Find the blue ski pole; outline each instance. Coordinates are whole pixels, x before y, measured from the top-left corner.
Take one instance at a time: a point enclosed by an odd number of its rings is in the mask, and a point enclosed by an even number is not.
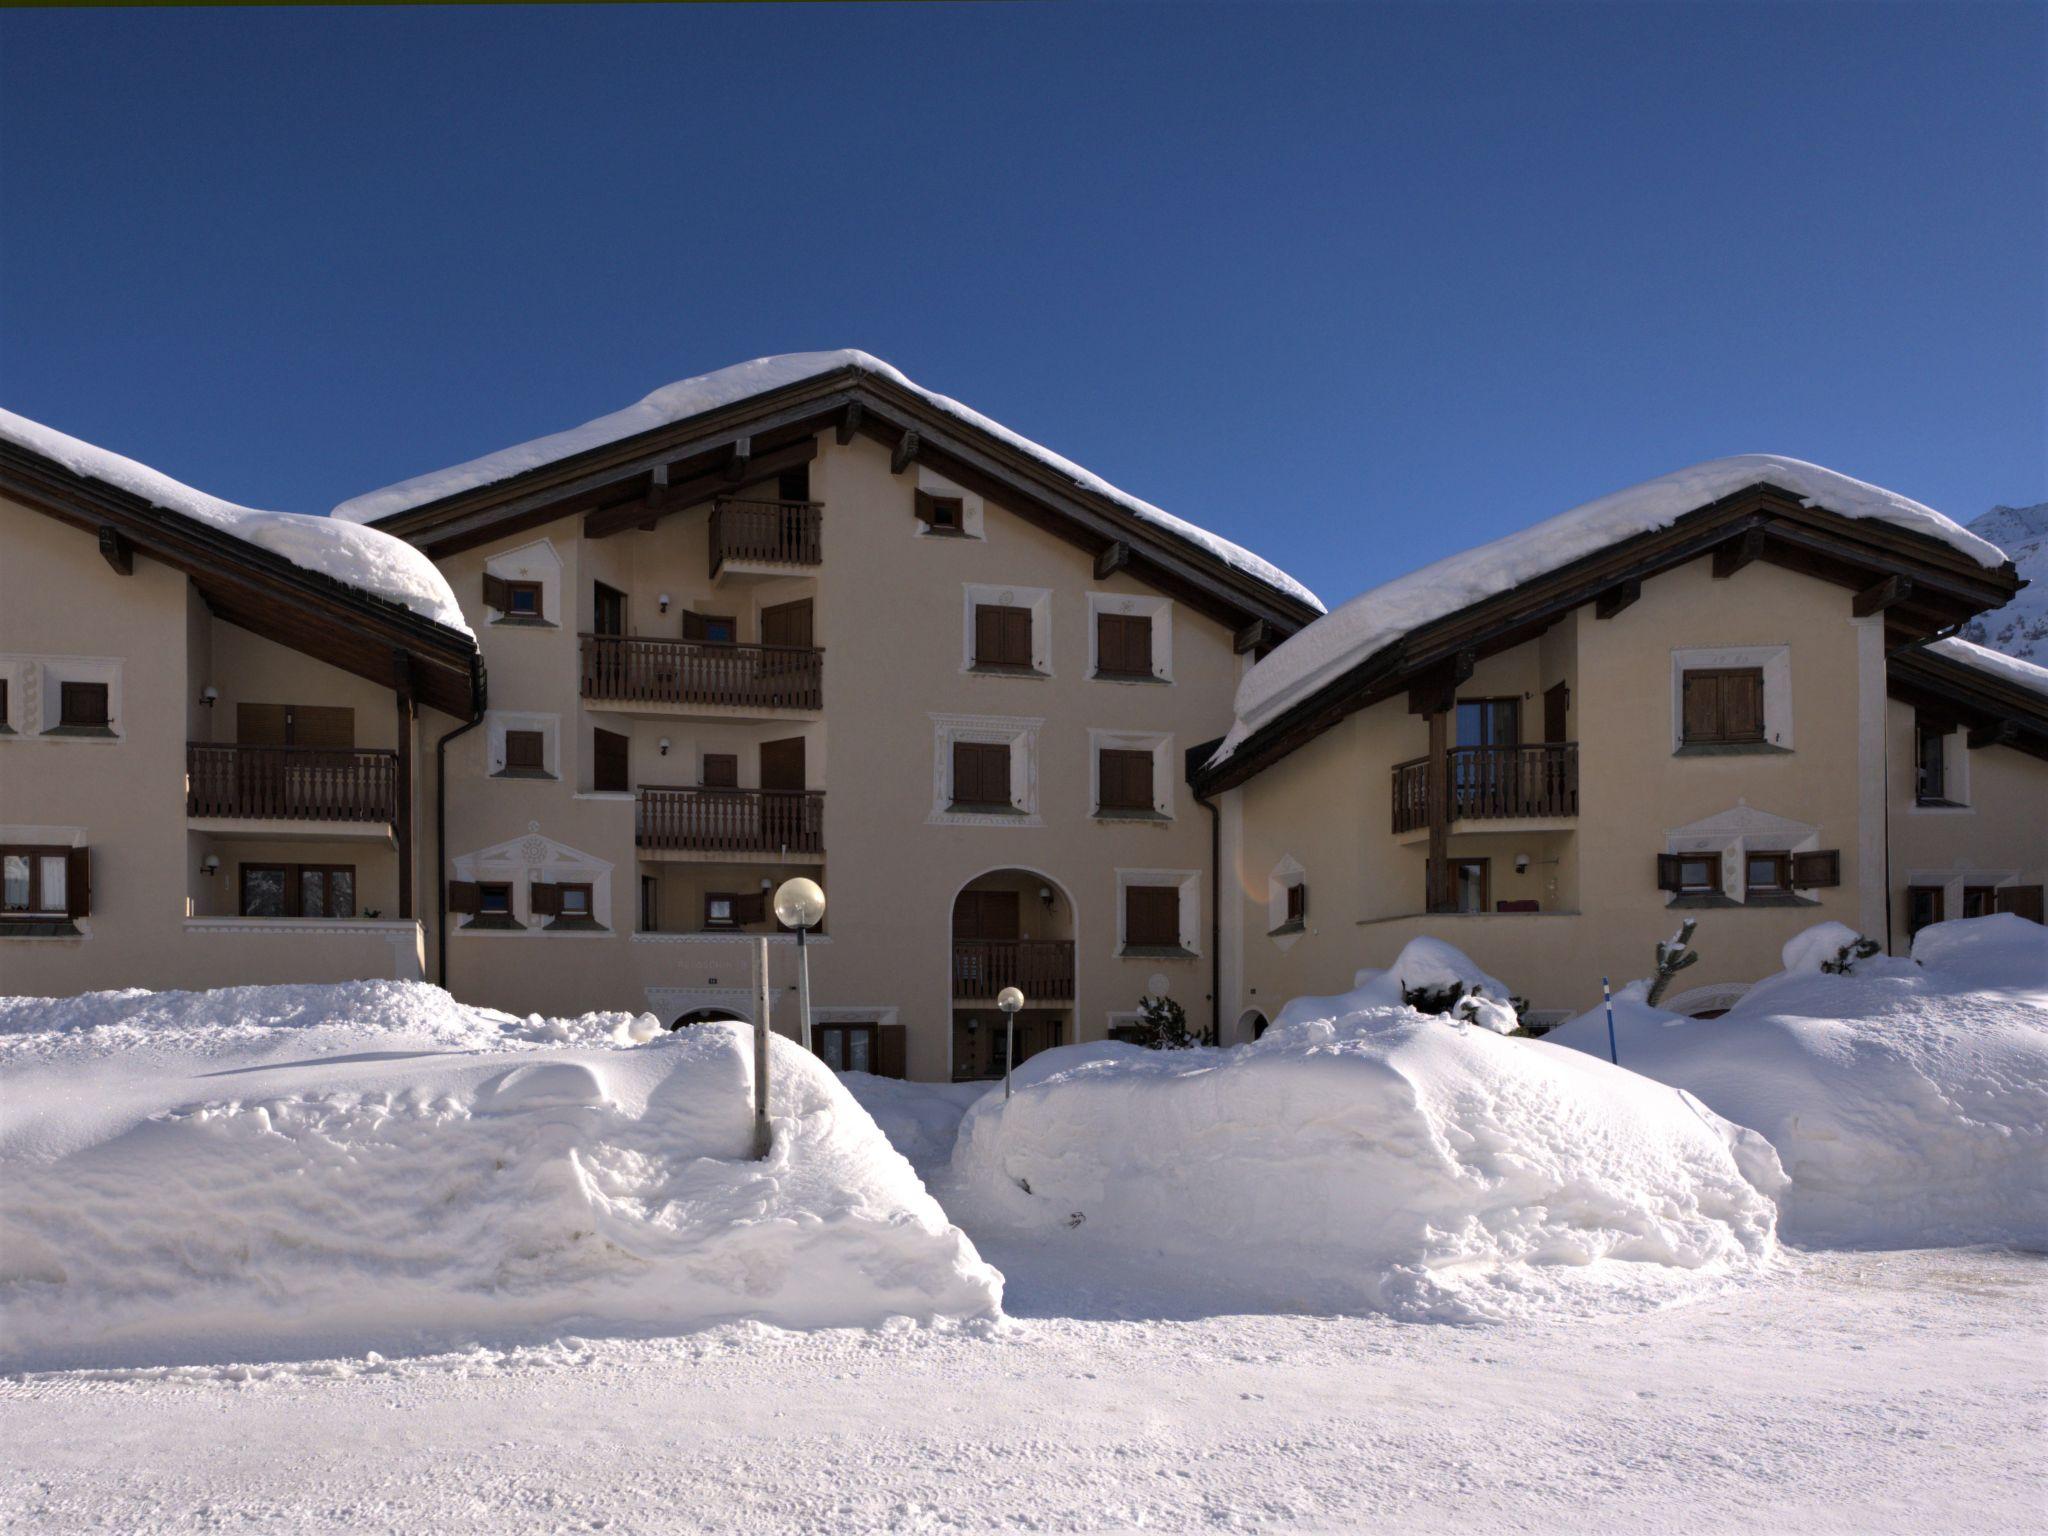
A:
[[[1610,1045],[1610,1061],[1618,1066],[1618,1054],[1613,1010],[1608,978],[1603,975],[1603,1000],[1605,1007]]]

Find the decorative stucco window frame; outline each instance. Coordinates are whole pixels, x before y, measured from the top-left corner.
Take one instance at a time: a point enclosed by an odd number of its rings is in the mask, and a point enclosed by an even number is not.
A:
[[[1305,919],[1291,921],[1288,917],[1288,892],[1295,885],[1306,885],[1306,869],[1292,854],[1282,856],[1269,873],[1267,884],[1268,939],[1283,953],[1294,945],[1306,931]]]
[[[1139,686],[1173,682],[1173,601],[1167,597],[1097,591],[1088,591],[1087,596],[1087,676],[1090,680]],[[1152,675],[1150,679],[1134,677],[1100,676],[1098,662],[1099,614],[1146,617],[1150,621]]]
[[[914,489],[934,497],[958,500],[961,504],[961,525],[958,532],[935,531],[917,518],[912,518],[912,537],[919,538],[962,539],[984,540],[985,506],[981,496],[960,486],[933,469],[919,465]]]
[[[1117,868],[1116,875],[1115,918],[1116,925],[1114,955],[1120,958],[1155,960],[1193,959],[1201,956],[1201,872],[1197,870]],[[1133,950],[1128,944],[1126,934],[1127,912],[1126,889],[1132,886],[1174,885],[1178,891],[1179,954],[1164,953],[1151,945]]]
[[[1053,675],[1051,663],[1051,589],[995,583],[963,583],[962,672],[983,675],[1049,679]],[[975,665],[975,609],[981,604],[1027,608],[1031,617],[1031,661],[1029,669]]]
[[[1174,772],[1173,733],[1088,729],[1089,798],[1090,814],[1094,820],[1113,822],[1163,823],[1172,821],[1176,814],[1176,783],[1181,776]],[[1152,756],[1153,810],[1148,814],[1101,806],[1101,754],[1102,750],[1148,751]]]
[[[612,863],[541,834],[539,822],[530,822],[527,834],[484,849],[457,856],[452,862],[456,880],[511,886],[512,916],[522,926],[510,929],[480,927],[466,921],[450,929],[456,935],[510,937],[543,936],[558,940],[569,938],[613,938],[617,933],[613,920]],[[591,887],[591,913],[596,929],[550,929],[545,922],[536,922],[532,902],[532,886],[541,883],[588,883]]]
[[[1739,801],[1737,807],[1666,832],[1665,852],[1672,854],[1720,853],[1722,886],[1718,895],[1664,892],[1667,906],[1749,906],[1745,861],[1750,853],[1796,853],[1816,851],[1820,846],[1819,828],[1775,815]],[[1819,905],[1812,888],[1792,888],[1798,904]],[[1788,904],[1779,896],[1773,905]]]
[[[0,656],[0,678],[7,679],[7,716],[0,724],[7,728],[0,740],[32,741],[39,739],[70,743],[109,743],[125,738],[121,658],[17,653]],[[106,729],[71,730],[61,729],[61,685],[67,681],[106,685],[108,725]]]
[[[560,757],[559,752],[560,718],[558,714],[491,710],[486,715],[487,746],[486,775],[493,778],[537,778],[560,779]],[[543,737],[543,772],[537,775],[530,771],[508,770],[506,763],[506,734],[511,731],[539,731]]]
[[[933,801],[927,824],[999,827],[1036,827],[1044,824],[1038,813],[1038,734],[1044,723],[1044,718],[932,713],[928,716],[934,724]],[[1010,784],[1013,810],[1009,812],[952,811],[952,749],[955,742],[1003,743],[1010,748]]]
[[[563,586],[563,564],[551,541],[542,539],[490,556],[484,563],[484,572],[508,581],[537,582],[541,588],[541,617],[537,619],[515,617],[486,606],[490,624],[501,627],[559,629],[565,614]]]
[[[1794,750],[1792,682],[1789,645],[1676,648],[1671,652],[1670,707],[1671,744],[1674,755],[1706,755],[1769,754]],[[1764,739],[1761,743],[1690,745],[1684,739],[1683,678],[1687,671],[1758,668],[1763,676]]]

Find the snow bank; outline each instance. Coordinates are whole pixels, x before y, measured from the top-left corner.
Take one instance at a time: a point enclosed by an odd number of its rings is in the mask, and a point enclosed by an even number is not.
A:
[[[1445,941],[1420,935],[1407,943],[1388,970],[1361,969],[1354,977],[1354,992],[1332,996],[1295,998],[1282,1007],[1274,1022],[1280,1026],[1359,1013],[1368,1008],[1404,1008],[1404,997],[1411,992],[1460,988],[1470,1000],[1460,1006],[1460,1017],[1501,1034],[1511,1033],[1519,1026],[1507,985],[1484,971],[1464,953]]]
[[[2009,914],[1932,925],[1916,936],[1913,961],[1873,956],[1844,976],[1802,967],[1765,979],[1718,1019],[1693,1020],[1617,999],[1615,1015],[1621,1066],[1695,1093],[1714,1110],[1765,1135],[1775,1147],[1792,1182],[1782,1201],[1781,1235],[1812,1246],[1911,1246],[2000,1242],[2048,1246],[2048,930]],[[1551,1032],[1546,1041],[1606,1058],[1608,1026],[1598,1009]],[[1823,947],[1788,945],[1788,963]]]
[[[1312,1020],[1293,1008],[1257,1043],[1227,1051],[1051,1050],[1031,1059],[1010,1103],[992,1093],[967,1112],[952,1169],[965,1194],[1000,1219],[1060,1242],[1095,1246],[1165,1273],[1205,1277],[1236,1297],[1293,1310],[1382,1310],[1404,1318],[1467,1321],[1667,1303],[1764,1268],[1774,1251],[1772,1191],[1783,1182],[1769,1147],[1684,1095],[1578,1054],[1386,1005],[1377,978]]]
[[[398,603],[420,615],[466,634],[473,634],[445,577],[421,551],[382,532],[319,516],[255,510],[202,493],[147,466],[8,411],[0,410],[0,438],[58,463],[73,472],[140,497],[147,502],[229,534],[309,570]]]
[[[581,425],[369,492],[336,505],[332,517],[353,522],[371,522],[459,493],[491,485],[537,467],[844,368],[858,368],[916,393],[933,407],[1018,449],[1082,488],[1113,501],[1142,520],[1213,555],[1235,569],[1321,611],[1324,606],[1311,591],[1277,567],[1237,545],[1127,493],[1088,470],[961,403],[920,386],[885,361],[855,348],[768,356],[666,385],[633,405]]]
[[[1630,537],[1668,526],[1680,517],[1748,487],[1768,482],[1844,517],[1877,520],[1943,541],[1989,569],[2005,564],[2004,551],[1929,507],[1823,467],[1779,455],[1751,454],[1709,461],[1596,499],[1493,542],[1451,556],[1353,598],[1286,640],[1242,679],[1236,697],[1236,721],[1212,762],[1225,760],[1251,732],[1405,634]]]
[[[969,1107],[992,1087],[988,1082],[942,1083],[914,1082],[857,1072],[840,1073],[840,1083],[872,1118],[894,1148],[916,1165],[945,1161],[950,1156],[961,1119]]]
[[[826,1067],[786,1039],[774,1041],[774,1154],[751,1161],[751,1035],[742,1027],[713,1023],[631,1045],[644,1020],[622,1014],[528,1021],[462,1006],[429,986],[384,983],[0,1001],[0,1362],[13,1369],[444,1349],[484,1334],[686,1330],[737,1319],[804,1328],[995,1314],[1002,1284]]]

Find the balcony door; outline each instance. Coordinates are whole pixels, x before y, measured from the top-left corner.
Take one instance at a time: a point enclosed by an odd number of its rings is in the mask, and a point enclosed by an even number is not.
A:
[[[813,646],[813,601],[806,599],[764,607],[760,613],[760,635],[764,649],[759,662],[760,671],[767,676],[795,674],[807,675],[812,663],[807,653]],[[786,696],[777,695],[774,702],[791,702]]]
[[[1520,701],[1516,697],[1461,700],[1457,703],[1456,726],[1456,745],[1460,747],[1517,746],[1520,740]]]
[[[595,635],[618,637],[626,634],[626,593],[601,582],[594,582],[592,628]]]

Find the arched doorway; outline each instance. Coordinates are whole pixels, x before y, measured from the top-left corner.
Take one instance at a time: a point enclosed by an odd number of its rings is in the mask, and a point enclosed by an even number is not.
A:
[[[1269,1027],[1269,1021],[1262,1011],[1256,1009],[1246,1010],[1237,1022],[1236,1043],[1249,1043],[1260,1039]]]
[[[1005,1070],[1009,1030],[994,1001],[1004,988],[1016,985],[1026,996],[1026,1006],[1016,1015],[1016,1059],[1020,1063],[1039,1051],[1073,1041],[1076,992],[1075,908],[1064,887],[1038,871],[1017,867],[990,870],[966,882],[955,895],[950,921],[951,1062],[955,1082],[999,1078]]]
[[[716,1007],[701,1007],[687,1011],[668,1025],[669,1031],[677,1031],[697,1023],[728,1021],[746,1024],[751,1022],[732,1010]]]

